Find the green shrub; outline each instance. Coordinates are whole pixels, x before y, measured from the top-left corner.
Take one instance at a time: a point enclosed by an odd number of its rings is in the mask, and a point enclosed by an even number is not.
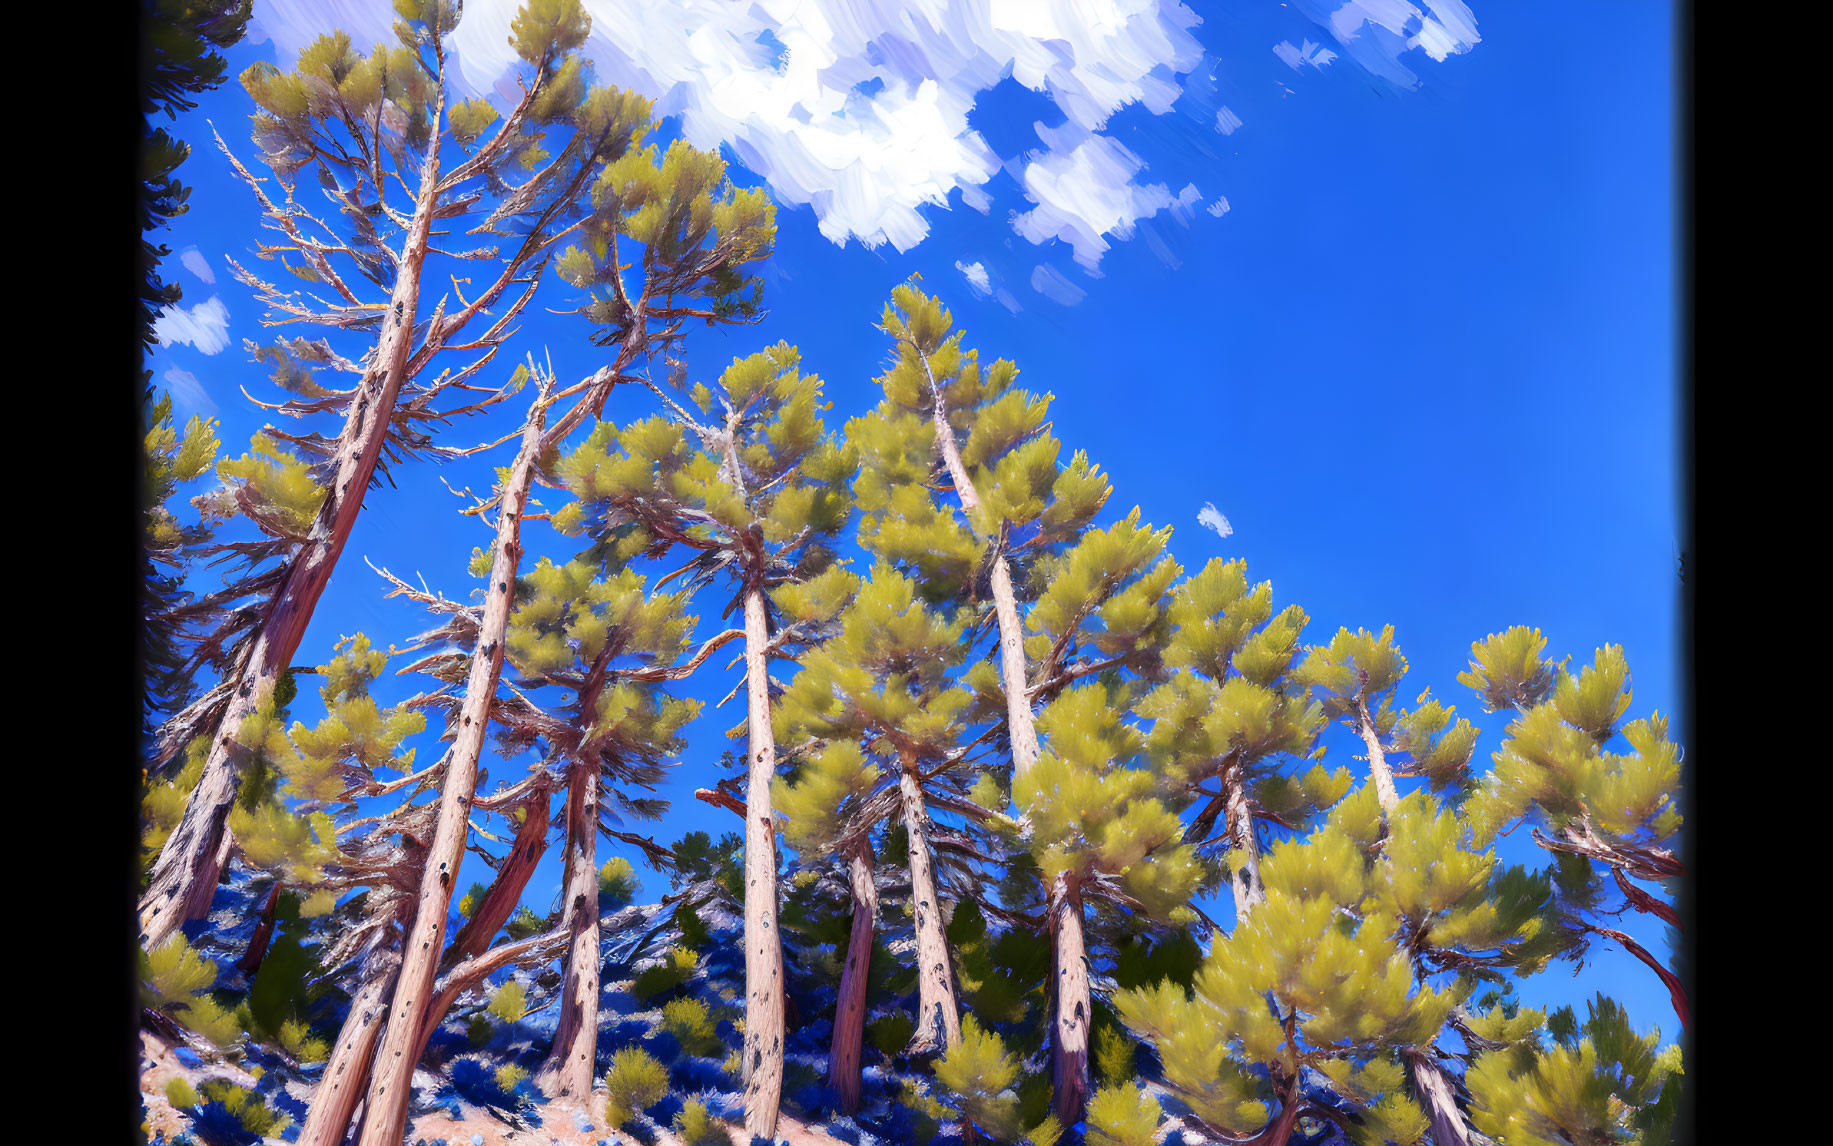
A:
[[[934,1063],[935,1075],[963,1116],[994,1138],[1009,1141],[1019,1134],[1021,1125],[1016,1096],[1007,1092],[1019,1075],[1019,1064],[1007,1053],[998,1035],[981,1029],[973,1015],[966,1015],[962,1025],[962,1040]]]
[[[608,1094],[606,1117],[611,1126],[620,1126],[633,1120],[637,1114],[658,1102],[667,1095],[669,1075],[666,1068],[652,1056],[638,1048],[627,1048],[615,1056],[605,1081]]]
[[[600,868],[598,880],[600,896],[608,899],[613,907],[622,907],[632,902],[639,888],[639,882],[633,867],[629,861],[622,857],[613,857]]]
[[[633,982],[632,992],[639,1002],[647,1003],[650,999],[679,987],[690,979],[698,966],[698,956],[692,951],[682,947],[675,947],[670,949],[664,962],[639,974]]]
[[[684,1052],[695,1057],[709,1057],[725,1046],[715,1032],[715,1024],[708,1006],[698,999],[682,998],[668,1002],[663,1009],[662,1027],[676,1037]]]
[[[1115,1025],[1099,1025],[1095,1031],[1095,1053],[1096,1075],[1102,1084],[1112,1087],[1130,1081],[1134,1075],[1134,1041]]]
[[[175,932],[152,952],[142,951],[140,958],[143,1000],[146,1005],[164,1013],[186,1028],[203,1036],[219,1048],[228,1048],[244,1035],[234,1015],[215,1001],[207,992],[216,981],[218,969],[216,964],[193,951],[181,932]]]
[[[732,1140],[725,1123],[711,1115],[704,1104],[696,1100],[688,1100],[675,1121],[676,1134],[686,1146],[731,1146]]]
[[[547,929],[546,921],[527,907],[520,907],[505,926],[505,932],[513,942],[539,934]]]
[[[459,901],[457,909],[463,918],[470,919],[477,906],[485,896],[488,890],[486,885],[480,882],[474,882],[468,891]]]
[[[168,1082],[164,1091],[167,1101],[174,1107],[180,1109],[189,1109],[197,1105],[200,1100],[197,1093],[187,1080],[181,1077],[175,1077]]]
[[[487,1009],[505,1022],[513,1024],[521,1019],[527,1012],[527,989],[522,983],[512,980],[503,984],[491,999]]]
[[[507,1064],[498,1068],[495,1073],[495,1080],[498,1088],[506,1094],[513,1091],[519,1083],[528,1077],[529,1073],[527,1069],[515,1064]]]
[[[684,903],[677,907],[673,917],[674,924],[682,933],[682,946],[695,952],[704,951],[710,939],[710,933],[696,910],[690,904]]]
[[[1102,1087],[1090,1101],[1087,1110],[1086,1146],[1151,1146],[1162,1112],[1158,1100],[1132,1084],[1115,1084]]]
[[[322,1039],[311,1037],[309,1025],[299,1020],[286,1020],[282,1024],[279,1036],[280,1043],[298,1062],[307,1064],[325,1061],[329,1055],[329,1045]]]
[[[889,1056],[901,1055],[908,1045],[915,1029],[914,1019],[902,1011],[896,1011],[872,1020],[866,1026],[866,1040],[874,1047]]]
[[[220,1103],[237,1118],[246,1131],[260,1137],[278,1136],[292,1123],[289,1116],[271,1110],[257,1093],[223,1080],[208,1080],[203,1084],[202,1095],[205,1100]]]
[[[495,1027],[483,1013],[475,1013],[468,1020],[466,1032],[468,1041],[474,1047],[482,1047],[489,1043],[495,1034]]]

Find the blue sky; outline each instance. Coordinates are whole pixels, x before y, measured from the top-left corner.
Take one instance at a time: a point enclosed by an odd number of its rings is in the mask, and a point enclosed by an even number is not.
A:
[[[598,76],[657,96],[689,139],[737,139],[735,180],[771,187],[780,202],[778,252],[765,271],[768,318],[759,327],[692,334],[685,353],[695,379],[781,337],[827,382],[833,426],[871,406],[886,341],[873,327],[892,286],[919,271],[983,355],[1016,360],[1023,385],[1055,393],[1055,432],[1114,476],[1110,511],[1176,527],[1172,550],[1190,572],[1216,556],[1247,558],[1249,575],[1312,615],[1308,638],[1391,623],[1412,667],[1400,700],[1427,688],[1484,728],[1483,763],[1503,730],[1456,681],[1472,641],[1516,623],[1541,627],[1552,655],[1584,660],[1603,642],[1624,644],[1635,681],[1633,716],[1670,712],[1685,745],[1676,644],[1679,490],[1674,305],[1671,10],[1657,2],[1593,6],[1583,16],[1548,5],[1427,5],[1395,34],[1349,18],[1411,5],[1292,3],[1193,5],[1114,1],[1106,40],[1059,26],[1031,29],[1005,5],[966,5],[1006,40],[965,18],[830,28],[833,84],[794,105],[826,5],[756,4],[724,40],[736,53],[664,51],[719,9],[632,3],[639,18],[617,22],[593,5]],[[175,126],[195,150],[182,170],[193,206],[163,237],[186,297],[149,364],[184,413],[211,413],[234,454],[268,418],[239,392],[276,397],[240,340],[268,340],[254,295],[232,279],[224,255],[247,262],[260,232],[253,202],[210,139],[208,119],[245,161],[250,101],[232,81]],[[484,489],[507,448],[483,460],[403,466],[371,497],[296,659],[319,664],[342,634],[401,644],[429,620],[382,591],[363,558],[457,596],[472,547],[489,539],[440,483]],[[1580,980],[1558,967],[1519,990],[1530,1005],[1575,1004],[1602,988],[1672,1036],[1679,1027],[1654,976],[1620,951],[1598,949]],[[657,839],[736,829],[737,819],[692,800],[742,714],[730,705],[695,724]],[[232,75],[260,58],[288,65],[324,9],[362,30],[387,3],[257,3],[256,32],[230,53]],[[541,311],[568,305],[558,282],[537,301],[508,353],[548,355],[564,381],[601,365],[580,324]],[[493,440],[514,428],[525,402],[453,427],[448,445]],[[688,691],[713,701],[737,680],[719,657]],[[543,912],[558,885],[556,848],[524,900]],[[644,394],[619,392],[606,412],[614,420],[650,413]],[[488,37],[474,33],[465,75],[491,76]],[[1520,831],[1500,849],[1508,862],[1544,862]],[[1621,927],[1665,955],[1660,929],[1625,915]],[[714,98],[720,77],[757,85],[738,105]],[[1208,502],[1234,526],[1226,540],[1196,522]],[[530,556],[572,552],[550,532],[531,539]],[[725,601],[709,593],[698,609],[708,636]],[[1348,763],[1352,741],[1336,730],[1329,756]],[[472,3],[466,21],[496,19],[495,5]],[[491,786],[521,767],[494,765]]]

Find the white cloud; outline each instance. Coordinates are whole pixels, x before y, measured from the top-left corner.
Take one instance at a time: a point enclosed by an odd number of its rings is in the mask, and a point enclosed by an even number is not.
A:
[[[1075,284],[1055,268],[1047,264],[1040,264],[1034,268],[1030,281],[1033,289],[1063,306],[1073,306],[1086,297],[1086,291]]]
[[[1336,58],[1337,54],[1307,39],[1303,41],[1301,47],[1296,48],[1288,41],[1282,41],[1273,47],[1273,53],[1295,71],[1300,69],[1301,65],[1308,64],[1319,70]]]
[[[1230,204],[1224,195],[1219,197],[1205,209],[1211,215],[1219,218],[1230,210]]]
[[[229,312],[218,296],[212,295],[208,300],[190,308],[169,305],[156,317],[153,331],[163,346],[189,344],[206,356],[217,354],[227,347]]]
[[[683,136],[703,150],[726,145],[787,204],[810,206],[826,238],[909,250],[929,235],[928,211],[959,201],[985,214],[994,206],[988,181],[1008,166],[1033,206],[1013,216],[1015,230],[1035,243],[1061,237],[1092,270],[1112,239],[1128,239],[1135,223],[1168,205],[1166,188],[1130,184],[1145,163],[1104,131],[1113,114],[1135,104],[1156,115],[1169,112],[1205,58],[1192,30],[1201,19],[1180,0],[600,0],[584,0],[594,26],[583,51],[598,78],[655,99],[657,116],[678,116]],[[1474,18],[1459,0],[1422,0],[1431,16],[1403,0],[1291,0],[1366,65],[1397,76],[1391,54],[1418,46],[1436,60],[1476,43]],[[359,47],[394,42],[391,0],[256,0],[251,42],[272,42],[280,66],[290,66],[304,46],[331,27],[342,27]],[[508,44],[509,24],[522,0],[469,0],[451,43],[455,94],[504,101],[516,93],[509,76],[522,65]],[[998,156],[967,120],[978,98],[1008,77],[1050,99],[1068,122],[1043,150],[1017,159]],[[1323,67],[1336,53],[1308,42],[1287,63]],[[1215,125],[1226,136],[1241,121],[1224,107]]]
[[[1039,124],[1035,128],[1049,150],[1035,154],[1024,170],[1022,182],[1027,196],[1038,206],[1013,218],[1013,230],[1037,245],[1056,237],[1072,245],[1076,262],[1093,269],[1110,246],[1105,237],[1130,238],[1136,221],[1171,205],[1174,200],[1165,184],[1134,185],[1132,178],[1146,165],[1138,156],[1110,137],[1079,132],[1071,123],[1055,129]]]
[[[177,367],[171,367],[163,375],[176,406],[184,412],[194,414],[214,414],[218,408],[196,377],[189,372]]]
[[[966,120],[979,95],[1007,77],[1044,94],[1084,133],[1098,132],[1116,111],[1135,102],[1157,115],[1169,111],[1181,90],[1175,78],[1199,64],[1203,50],[1189,31],[1200,19],[1178,0],[1086,0],[1073,4],[1015,0],[951,3],[933,0],[586,0],[594,28],[584,50],[598,78],[656,98],[658,115],[678,114],[687,140],[707,150],[726,142],[786,203],[811,205],[827,238],[910,249],[926,236],[930,227],[919,208],[948,205],[952,191],[977,211],[992,206],[984,186],[1002,162]],[[389,0],[258,0],[254,23],[261,41],[272,39],[281,66],[290,66],[300,49],[329,27],[343,27],[359,45],[393,41]],[[471,0],[451,41],[459,86],[469,96],[491,96],[518,61],[506,39],[519,0]],[[1067,226],[1098,237],[1109,219],[1069,219]],[[1081,199],[1069,194],[1052,210],[1071,210]],[[872,80],[881,85],[866,95],[855,88]]]
[[[1435,62],[1443,62],[1451,55],[1470,51],[1480,40],[1474,15],[1462,0],[1423,0],[1424,9],[1408,0],[1347,0],[1328,8],[1333,0],[1293,0],[1295,8],[1328,31],[1350,59],[1370,73],[1386,78],[1405,90],[1414,90],[1421,84],[1417,75],[1399,61],[1399,55],[1417,48]]]
[[[182,251],[179,257],[182,265],[196,277],[207,284],[214,284],[216,280],[212,267],[196,247],[192,246]]]
[[[1227,518],[1218,511],[1212,502],[1206,502],[1204,506],[1199,512],[1197,516],[1199,523],[1212,530],[1224,539],[1231,536],[1234,531]]]
[[[984,265],[979,261],[969,264],[956,260],[955,266],[962,274],[975,293],[981,297],[987,297],[993,294],[989,274]]]

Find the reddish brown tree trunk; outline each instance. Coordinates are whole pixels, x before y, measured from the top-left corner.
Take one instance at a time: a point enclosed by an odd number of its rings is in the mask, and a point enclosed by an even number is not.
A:
[[[567,802],[567,849],[565,875],[565,917],[569,935],[558,1025],[550,1055],[537,1074],[534,1084],[551,1099],[588,1100],[592,1094],[598,1029],[599,977],[599,921],[595,848],[598,832],[598,792],[599,768],[596,759],[582,759],[572,765]]]
[[[206,914],[221,876],[221,852],[229,815],[249,751],[236,742],[244,722],[268,701],[282,673],[289,668],[313,612],[354,525],[385,442],[410,355],[421,271],[437,202],[438,148],[428,148],[415,207],[387,315],[372,363],[358,387],[332,459],[334,476],[308,538],[291,560],[283,584],[254,638],[239,684],[217,730],[199,783],[191,792],[182,818],[155,860],[139,909],[142,946],[155,947],[186,921]],[[444,103],[441,96],[434,109],[435,123]]]
[[[923,1054],[960,1044],[961,1032],[958,1003],[955,994],[933,860],[929,842],[929,820],[911,762],[906,761],[899,782],[903,816],[907,829],[918,977],[918,1012],[916,1028],[907,1053]]]
[[[246,975],[254,975],[264,959],[274,928],[274,917],[279,896],[283,885],[277,880],[264,900],[259,920],[243,956],[236,962],[235,967]]]
[[[869,967],[874,943],[877,897],[870,847],[863,840],[856,844],[850,861],[853,913],[847,958],[840,985],[830,1049],[829,1084],[836,1094],[839,1110],[850,1115],[858,1109],[861,1095],[861,1060]]]
[[[746,1023],[742,1064],[745,1083],[745,1132],[754,1137],[774,1138],[778,1118],[784,1067],[784,974],[777,905],[777,860],[771,788],[776,766],[766,655],[768,637],[764,598],[761,588],[747,584],[744,596],[748,714],[748,771],[745,858],[745,911]]]
[[[1051,891],[1052,927],[1054,934],[1055,1012],[1053,1030],[1053,1072],[1055,1111],[1059,1123],[1068,1128],[1082,1119],[1088,1093],[1088,1051],[1092,1004],[1090,979],[1084,931],[1083,906],[1075,880],[1065,873],[1058,876]]]
[[[454,938],[441,960],[441,970],[445,970],[482,953],[509,919],[548,845],[549,797],[545,787],[523,804],[525,817],[494,879]]]
[[[310,1104],[306,1121],[296,1146],[343,1146],[357,1103],[365,1091],[371,1060],[384,1024],[394,977],[392,967],[368,974],[355,996]]]
[[[423,1047],[423,1029],[444,944],[447,916],[469,832],[469,812],[475,793],[479,758],[490,720],[491,706],[498,682],[521,549],[519,531],[545,419],[545,394],[531,411],[498,508],[497,532],[483,610],[454,742],[447,759],[433,841],[429,849],[384,1036],[372,1074],[360,1146],[399,1146],[405,1130],[413,1071]]]

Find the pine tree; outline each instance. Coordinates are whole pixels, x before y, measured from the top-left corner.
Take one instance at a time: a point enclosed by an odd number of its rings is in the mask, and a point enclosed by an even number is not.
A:
[[[895,289],[880,326],[896,341],[895,358],[879,380],[886,397],[872,415],[848,428],[862,451],[860,544],[918,573],[932,598],[962,591],[978,602],[983,568],[992,622],[998,633],[999,666],[976,664],[963,679],[983,700],[1004,709],[1016,791],[1040,755],[1034,705],[1077,679],[1130,663],[1152,644],[1129,629],[1153,592],[1139,588],[1111,610],[1116,632],[1105,643],[1076,640],[1086,621],[1139,570],[1132,558],[1161,549],[1165,539],[1130,519],[1073,558],[1068,554],[1110,494],[1107,479],[1079,452],[1059,470],[1060,443],[1047,431],[1049,399],[1013,387],[1018,369],[1004,359],[983,370],[940,302],[908,284]],[[1051,926],[1060,950],[1077,952],[1060,970],[1066,975],[1071,1002],[1059,1008],[1053,1043],[1059,1121],[1076,1122],[1086,1094],[1088,1013],[1082,972],[1081,903],[1065,871],[1049,888]],[[960,519],[930,496],[940,467],[960,503]],[[1176,572],[1169,565],[1153,572],[1160,592]],[[1034,603],[1029,621],[1020,618],[1021,597]]]
[[[1173,982],[1118,992],[1114,1002],[1128,1028],[1153,1044],[1163,1064],[1165,1085],[1189,1106],[1199,1124],[1220,1135],[1284,1143],[1301,1114],[1339,1119],[1336,1109],[1306,1098],[1303,1087],[1307,1068],[1329,1078],[1332,1090],[1358,1107],[1360,1123],[1349,1129],[1357,1142],[1413,1144],[1426,1132],[1427,1119],[1405,1089],[1401,1050],[1429,1043],[1459,998],[1458,991],[1417,984],[1399,921],[1377,893],[1381,877],[1365,856],[1382,834],[1381,808],[1367,787],[1341,801],[1309,839],[1276,842],[1261,865],[1265,897],[1229,934],[1216,936],[1190,993]]]
[[[1458,678],[1481,695],[1487,708],[1515,714],[1493,768],[1470,798],[1469,815],[1478,840],[1487,842],[1512,821],[1531,820],[1534,842],[1554,855],[1561,923],[1571,935],[1570,953],[1580,954],[1593,935],[1619,943],[1661,978],[1683,1027],[1689,1019],[1688,1001],[1680,978],[1632,938],[1597,921],[1608,909],[1605,872],[1626,906],[1655,916],[1677,930],[1682,922],[1672,906],[1630,880],[1668,881],[1687,873],[1668,845],[1683,823],[1678,808],[1681,751],[1667,735],[1667,718],[1659,714],[1622,723],[1633,699],[1628,668],[1621,646],[1604,646],[1578,674],[1540,659],[1545,642],[1538,630],[1516,627],[1473,644],[1469,671]],[[1628,752],[1606,751],[1619,739]]]
[[[738,596],[727,609],[743,607],[748,713],[745,888],[746,1002],[744,1062],[747,1130],[767,1137],[775,1128],[783,1071],[783,961],[777,925],[777,861],[770,789],[777,767],[767,663],[794,638],[794,626],[771,636],[766,590],[823,573],[833,554],[822,542],[843,527],[852,505],[845,486],[858,466],[854,454],[826,433],[818,413],[822,408],[820,379],[801,373],[795,349],[783,343],[735,362],[721,375],[719,394],[700,383],[692,391],[700,419],[656,386],[671,414],[642,420],[620,429],[605,423],[556,468],[560,481],[580,499],[555,518],[556,527],[584,530],[595,539],[655,557],[678,545],[697,554],[679,573],[699,583],[724,575],[737,582]]]
[[[917,583],[881,559],[838,618],[835,635],[803,656],[800,670],[784,694],[775,720],[779,739],[790,744],[817,743],[791,781],[779,778],[773,799],[786,837],[806,861],[830,852],[846,861],[853,891],[853,928],[839,994],[830,1058],[830,1081],[846,1110],[857,1106],[868,963],[873,942],[876,896],[869,832],[896,816],[906,829],[918,983],[918,1018],[906,1054],[927,1054],[961,1042],[961,1025],[943,913],[944,895],[966,875],[967,859],[988,854],[990,842],[976,828],[990,814],[971,798],[986,772],[970,765],[963,718],[974,697],[947,677],[967,651],[961,639],[970,616],[943,617],[924,606]],[[944,828],[930,819],[931,807],[964,817],[972,834]],[[796,617],[803,600],[821,595],[784,590],[777,596],[786,613]]]
[[[1307,758],[1323,722],[1323,710],[1290,681],[1289,672],[1307,615],[1295,604],[1274,615],[1270,582],[1249,588],[1244,562],[1216,559],[1178,586],[1167,613],[1173,630],[1162,661],[1174,674],[1141,698],[1134,712],[1152,722],[1146,740],[1147,753],[1181,790],[1172,806],[1180,812],[1194,801],[1201,803],[1188,833],[1206,860],[1224,852],[1237,919],[1261,902],[1257,824],[1264,821],[1301,831],[1320,810],[1334,804],[1353,782],[1345,770],[1329,773],[1319,764],[1298,776],[1284,770],[1283,760]]]
[[[207,521],[188,526],[181,524],[168,505],[180,485],[197,480],[212,468],[219,445],[215,420],[193,415],[180,435],[172,420],[172,402],[165,393],[147,409],[142,494],[142,605],[143,735],[154,736],[158,725],[190,701],[197,662],[184,651],[201,636],[193,618],[213,605],[183,587],[191,565],[189,553],[208,540],[211,530]]]
[[[1325,714],[1349,726],[1363,741],[1385,832],[1401,804],[1394,775],[1426,776],[1435,790],[1460,782],[1464,775],[1478,732],[1464,720],[1448,728],[1451,712],[1422,692],[1417,711],[1393,713],[1392,698],[1407,669],[1407,661],[1393,643],[1392,625],[1378,634],[1341,629],[1327,646],[1313,646],[1293,676],[1319,697]],[[1435,1141],[1442,1146],[1466,1146],[1470,1140],[1466,1120],[1453,1101],[1450,1080],[1425,1048],[1415,1047],[1402,1052],[1417,1095],[1425,1101]],[[1411,757],[1411,768],[1398,773],[1389,757],[1390,751]],[[1424,938],[1416,934],[1411,942],[1416,955]]]
[[[595,849],[598,835],[627,816],[651,820],[665,811],[667,802],[637,794],[662,780],[664,758],[682,747],[678,732],[698,713],[699,702],[671,697],[658,686],[657,678],[683,675],[718,646],[713,642],[682,671],[671,671],[686,652],[694,618],[685,614],[686,594],[647,594],[642,576],[606,562],[600,552],[590,552],[562,566],[543,560],[524,579],[510,623],[507,655],[524,680],[513,705],[498,719],[509,725],[508,745],[540,738],[564,771],[566,839],[561,925],[568,935],[558,1027],[550,1055],[535,1077],[535,1085],[551,1098],[589,1099],[592,1087],[598,1027],[599,903],[600,872]],[[569,690],[576,700],[552,712],[531,709],[542,693],[533,684]],[[666,852],[652,842],[612,828],[612,834],[664,856]]]
[[[557,240],[576,228],[570,216],[585,201],[594,238],[641,231],[642,281],[617,288],[636,302],[606,342],[617,346],[616,361],[560,396],[584,395],[551,428],[557,442],[586,417],[652,344],[667,346],[690,315],[670,300],[704,294],[720,305],[746,285],[737,269],[767,253],[774,233],[769,204],[754,194],[734,192],[693,153],[646,184],[700,207],[692,220],[664,218],[604,189],[656,169],[651,152],[631,152],[650,122],[648,102],[612,88],[587,89],[577,54],[591,24],[577,0],[535,0],[518,14],[510,40],[530,72],[521,97],[503,120],[482,100],[447,105],[445,43],[460,15],[451,0],[398,0],[397,47],[361,55],[342,32],[321,37],[306,49],[291,74],[257,63],[241,79],[258,107],[253,136],[285,197],[277,201],[231,156],[285,242],[258,252],[336,296],[332,302],[285,292],[230,261],[237,275],[266,301],[274,323],[304,321],[372,339],[358,365],[323,344],[297,339],[254,351],[298,397],[275,408],[291,415],[341,412],[344,426],[335,440],[267,431],[239,466],[224,466],[225,500],[244,506],[268,540],[239,550],[250,563],[278,563],[244,578],[237,589],[253,603],[228,612],[212,638],[224,681],[169,724],[161,753],[168,760],[202,732],[214,741],[181,825],[162,851],[140,909],[143,940],[150,944],[207,908],[223,861],[223,821],[240,777],[235,728],[259,707],[294,653],[383,457],[450,454],[432,442],[430,425],[489,403],[438,409],[439,396],[483,370],[531,300]],[[509,242],[458,253],[459,258],[494,261],[495,271],[475,298],[441,299],[424,323],[417,316],[433,222],[491,206],[473,233],[493,233]],[[336,225],[324,223],[294,199],[300,173],[310,171],[338,210]],[[462,368],[419,382],[437,355],[449,349],[482,351]],[[360,374],[351,391],[329,390],[313,379],[314,364]],[[466,332],[473,319],[506,297],[485,331]],[[386,193],[391,181],[412,190],[405,210]],[[370,301],[358,276],[386,294],[386,301]],[[551,133],[563,137],[554,155],[542,145]],[[287,441],[312,460],[288,455],[276,442]]]
[[[1679,1108],[1681,1063],[1678,1045],[1659,1048],[1659,1029],[1637,1036],[1623,1007],[1601,994],[1587,1006],[1588,1019],[1581,1027],[1567,1007],[1549,1017],[1533,1010],[1506,1014],[1499,1008],[1475,1021],[1469,1040],[1483,1047],[1468,1073],[1474,1125],[1501,1146],[1553,1146],[1573,1142],[1608,1142],[1651,1146],[1672,1141]]]

